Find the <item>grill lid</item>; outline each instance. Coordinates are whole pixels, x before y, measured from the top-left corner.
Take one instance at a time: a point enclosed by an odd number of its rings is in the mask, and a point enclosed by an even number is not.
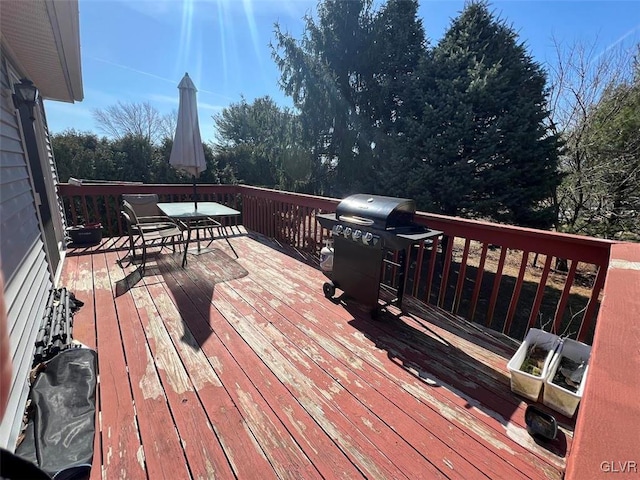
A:
[[[412,223],[416,207],[415,201],[410,199],[362,194],[356,194],[345,198],[337,205],[336,212],[336,217],[338,221],[384,230],[405,227]]]

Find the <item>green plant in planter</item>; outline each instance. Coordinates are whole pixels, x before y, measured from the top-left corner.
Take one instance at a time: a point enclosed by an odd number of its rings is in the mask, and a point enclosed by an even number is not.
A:
[[[529,348],[522,364],[521,365],[520,370],[531,375],[540,376],[542,372],[549,350],[542,347],[536,344],[532,344]]]

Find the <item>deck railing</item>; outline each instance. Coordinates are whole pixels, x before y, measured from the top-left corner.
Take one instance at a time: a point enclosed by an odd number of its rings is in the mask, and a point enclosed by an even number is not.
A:
[[[606,274],[612,242],[599,239],[437,215],[419,212],[416,217],[417,221],[444,233],[442,239],[428,244],[422,243],[412,247],[407,265],[405,293],[517,338],[522,338],[528,327],[537,326],[591,343],[601,292]],[[242,211],[240,222],[247,228],[312,255],[317,255],[329,233],[315,220],[316,214],[332,212],[340,200],[240,185],[198,185],[199,201],[217,201]],[[78,224],[81,216],[84,221],[101,221],[108,236],[123,236],[123,226],[119,213],[122,193],[157,193],[163,201],[191,200],[192,187],[188,185],[94,185],[76,186],[61,184],[60,190],[69,224]],[[398,278],[396,267],[390,266],[384,270],[385,282],[393,286]]]

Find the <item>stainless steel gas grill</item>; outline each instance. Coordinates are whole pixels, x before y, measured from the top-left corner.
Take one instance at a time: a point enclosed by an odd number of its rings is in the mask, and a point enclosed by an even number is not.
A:
[[[336,208],[336,213],[318,215],[318,220],[323,227],[331,231],[334,242],[333,270],[326,275],[332,280],[324,284],[323,289],[326,296],[330,298],[334,296],[336,288],[341,289],[347,297],[353,298],[377,314],[383,264],[389,251],[397,251],[399,259],[396,266],[399,270],[396,304],[400,307],[404,290],[404,276],[408,248],[415,243],[441,235],[442,233],[414,223],[415,201],[408,199],[360,194],[356,194],[343,199]]]

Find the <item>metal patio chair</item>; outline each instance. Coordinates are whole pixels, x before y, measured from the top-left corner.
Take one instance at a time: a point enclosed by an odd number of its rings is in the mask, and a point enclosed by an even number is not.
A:
[[[146,267],[147,247],[158,246],[164,248],[168,240],[171,239],[171,245],[174,252],[176,243],[180,244],[184,242],[183,232],[179,225],[169,217],[163,216],[156,216],[138,217],[137,213],[129,202],[125,200],[123,203],[122,215],[126,222],[130,245],[131,264],[135,258],[135,243],[140,240],[142,251],[142,273]],[[177,236],[179,241],[175,242]]]

